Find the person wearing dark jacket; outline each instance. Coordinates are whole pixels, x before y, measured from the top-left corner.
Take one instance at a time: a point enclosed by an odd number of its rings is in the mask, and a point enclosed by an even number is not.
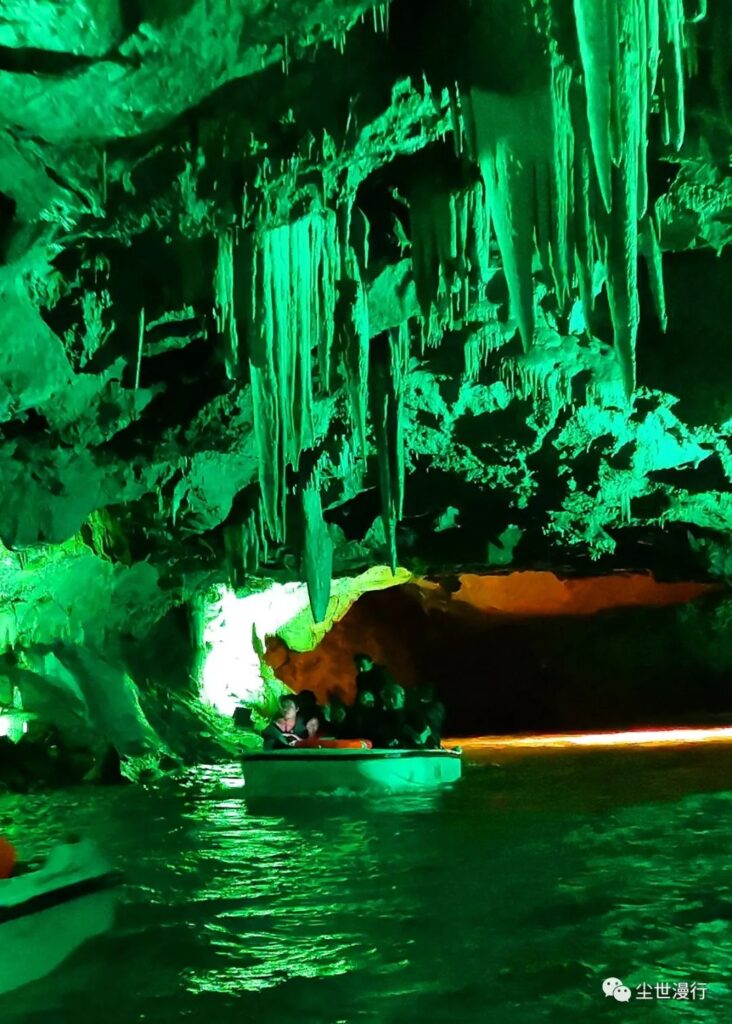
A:
[[[395,682],[384,665],[375,664],[370,656],[364,653],[357,653],[354,657],[357,672],[356,681],[357,698],[362,692],[367,691],[373,693],[375,701],[378,705],[385,688]]]
[[[376,731],[378,714],[376,710],[374,694],[369,690],[363,690],[357,697],[356,701],[347,711],[346,717],[342,732],[343,738],[356,739],[371,739]]]
[[[290,746],[299,739],[304,738],[307,734],[304,723],[298,714],[295,700],[290,694],[285,694],[280,699],[280,716],[269,724],[262,732],[265,749],[272,749],[285,748]]]
[[[434,688],[431,684],[425,684],[416,689],[409,703],[407,715],[408,729],[417,745],[429,749],[439,749],[441,745],[441,739],[445,716],[445,706],[436,698]]]
[[[376,712],[374,735],[374,746],[381,748],[393,747],[412,748],[416,745],[409,729],[405,707],[405,691],[399,684],[389,683],[382,692],[381,709]]]

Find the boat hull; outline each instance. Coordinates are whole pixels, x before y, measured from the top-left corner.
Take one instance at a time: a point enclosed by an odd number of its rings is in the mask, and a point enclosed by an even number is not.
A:
[[[285,797],[322,794],[382,792],[403,793],[434,790],[456,782],[461,777],[461,758],[459,752],[442,750],[340,750],[296,750],[266,751],[246,756],[243,761],[244,789],[247,797]]]
[[[111,870],[92,843],[81,842],[55,847],[42,869],[0,882],[0,996],[16,990],[51,973],[85,942],[109,930],[114,923],[116,900],[115,888],[121,877]]]
[[[58,904],[32,915],[25,916],[0,925],[0,995],[19,989],[50,974],[87,941],[108,931],[114,923],[116,898],[114,891],[107,889],[79,897],[69,904]]]

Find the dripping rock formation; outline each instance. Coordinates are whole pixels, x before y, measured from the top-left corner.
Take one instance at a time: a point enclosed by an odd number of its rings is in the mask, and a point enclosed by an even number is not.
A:
[[[34,0],[6,5],[0,24],[0,635],[18,689],[55,688],[122,751],[150,750],[174,721],[195,717],[196,604],[212,585],[257,591],[267,582],[306,581],[315,620],[326,618],[332,580],[381,564],[423,575],[547,567],[564,574],[648,569],[663,577],[725,580],[732,570],[732,409],[728,321],[732,208],[732,3],[700,0],[155,0]],[[98,705],[92,681],[100,677],[122,715]],[[177,692],[181,706],[160,717],[159,692]]]

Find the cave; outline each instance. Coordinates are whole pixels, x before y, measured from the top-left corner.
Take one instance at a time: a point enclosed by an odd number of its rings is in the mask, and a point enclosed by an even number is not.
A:
[[[603,1020],[619,1002],[701,1002],[710,1019],[730,1019],[727,857],[732,745],[732,404],[729,326],[732,219],[732,0],[8,0],[0,8],[0,1018],[8,1023],[115,1024],[166,1019],[376,1022]]]
[[[355,656],[363,651],[408,689],[431,684],[447,710],[445,730],[454,737],[587,732],[690,724],[732,723],[732,695],[729,684],[729,667],[714,655],[710,624],[719,614],[720,587],[712,583],[660,582],[647,574],[619,574],[563,580],[548,572],[527,572],[490,576],[464,575],[442,581],[422,579],[362,595],[311,652],[292,650],[276,635],[266,638],[266,662],[292,691],[311,690],[324,704],[333,692],[346,703],[355,699]]]

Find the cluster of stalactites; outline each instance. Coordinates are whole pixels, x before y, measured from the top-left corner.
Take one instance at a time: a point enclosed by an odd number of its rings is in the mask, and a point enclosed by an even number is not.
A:
[[[574,68],[564,62],[552,40],[546,85],[532,93],[508,96],[473,89],[470,96],[470,130],[486,188],[486,208],[500,251],[513,311],[525,348],[531,347],[535,328],[532,265],[537,250],[544,274],[551,280],[560,303],[579,293],[587,323],[591,323],[594,264],[603,264],[615,344],[628,398],[635,387],[635,348],[639,319],[637,268],[639,250],[649,261],[651,281],[660,319],[665,319],[656,229],[648,205],[646,159],[651,100],[658,98],[663,142],[679,148],[684,134],[683,81],[684,12],[682,0],[573,0],[582,68]]]
[[[224,542],[229,580],[232,586],[236,589],[244,586],[247,574],[256,573],[261,563],[267,556],[267,542],[261,508],[252,511],[243,522],[226,526],[224,533]]]
[[[325,210],[286,224],[259,232],[250,254],[251,289],[247,345],[263,508],[268,531],[275,541],[285,540],[286,469],[297,466],[302,451],[313,444],[314,365],[318,371],[318,388],[328,390],[336,303],[336,264],[338,257],[335,215]]]
[[[413,270],[417,295],[424,320],[424,341],[429,345],[438,341],[445,326],[454,324],[464,318],[480,287],[488,281],[490,269],[488,233],[486,227],[485,190],[481,181],[458,191],[433,191],[428,188],[417,191],[410,200],[410,222]]]
[[[317,435],[315,409],[316,399],[330,395],[336,373],[345,385],[356,447],[365,458],[368,409],[369,319],[362,267],[367,258],[367,226],[361,214],[353,227],[350,206],[337,212],[321,208],[287,224],[261,227],[255,234],[237,237],[234,229],[220,233],[215,278],[215,313],[227,371],[232,380],[247,375],[251,386],[261,501],[259,513],[265,535],[278,544],[285,541],[287,514],[287,473],[298,474],[303,452],[316,451],[327,440]],[[320,490],[321,473],[312,470],[300,481],[303,563],[315,612],[324,614],[324,595],[330,584],[330,558]],[[240,550],[248,566],[262,546],[252,543],[247,525],[243,543],[238,533],[232,542],[234,555]]]

